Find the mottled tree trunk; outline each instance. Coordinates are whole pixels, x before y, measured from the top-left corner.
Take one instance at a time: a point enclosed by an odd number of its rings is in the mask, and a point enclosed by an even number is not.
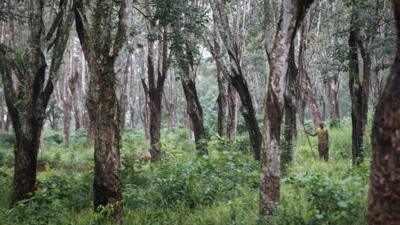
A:
[[[148,42],[147,70],[148,72],[147,74],[148,84],[146,84],[146,80],[142,79],[143,86],[145,90],[145,93],[148,97],[149,119],[150,147],[149,151],[151,156],[152,161],[156,161],[160,158],[161,150],[161,146],[160,142],[161,138],[161,118],[162,102],[164,85],[168,70],[169,66],[168,45],[167,34],[167,30],[164,26],[162,34],[162,39],[160,42],[161,53],[159,56],[159,60],[161,57],[162,65],[159,65],[158,71],[155,71],[155,64],[154,66],[155,58],[154,52],[155,48],[154,45],[155,43],[153,39],[156,34],[154,25],[151,22],[150,28],[150,32]],[[149,3],[146,7],[148,14],[152,13],[151,12]]]
[[[58,75],[58,70],[61,64],[69,34],[69,30],[72,23],[72,14],[70,8],[72,6],[70,1],[62,1],[59,5],[59,11],[55,19],[54,30],[45,35],[44,18],[44,2],[38,0],[23,3],[28,11],[28,17],[27,19],[29,36],[25,54],[27,57],[22,67],[16,66],[15,60],[16,58],[15,52],[7,46],[0,44],[0,69],[8,111],[12,121],[16,138],[16,142],[14,151],[15,161],[14,177],[12,202],[14,204],[18,201],[31,197],[34,192],[34,188],[36,177],[36,168],[37,156],[40,144],[40,138],[46,114],[46,108],[53,90],[53,86],[57,79]],[[47,67],[45,57],[46,52],[41,49],[52,49],[51,62],[46,80],[46,71]],[[48,43],[49,39],[53,40],[54,37],[54,42]],[[18,82],[14,79],[17,78]]]
[[[400,135],[399,131],[400,127],[400,39],[400,0],[394,0],[394,7],[397,31],[397,54],[384,90],[376,108],[373,126],[372,140],[373,148],[373,155],[370,179],[368,219],[370,225],[396,225],[400,223]]]
[[[371,66],[370,68],[371,61],[368,52],[365,50],[359,37],[359,33],[358,14],[356,6],[353,6],[350,25],[350,34],[348,42],[349,48],[349,86],[352,105],[352,110],[351,114],[352,122],[352,159],[353,165],[360,165],[363,161],[363,137],[367,121],[369,89]],[[363,59],[363,79],[361,82],[359,67],[358,49],[360,49]]]
[[[168,132],[172,132],[174,130],[175,126],[176,109],[177,105],[176,81],[176,76],[172,73],[168,76],[168,87],[167,92],[163,94],[164,102],[165,107],[167,112],[167,124]]]
[[[106,62],[105,65],[95,68],[89,66],[92,75],[89,84],[89,89],[87,103],[90,121],[93,121],[94,131],[94,140],[95,176],[93,185],[94,201],[94,206],[97,211],[100,206],[106,206],[110,204],[114,204],[114,214],[119,219],[122,215],[122,186],[120,178],[120,156],[119,151],[120,131],[117,117],[118,112],[117,97],[115,91],[115,80],[116,76],[113,70],[113,63]],[[103,74],[115,78],[112,80],[99,82]]]
[[[298,81],[299,89],[299,96],[298,103],[300,104],[299,111],[301,114],[299,119],[303,121],[302,124],[304,124],[304,109],[305,109],[303,100],[304,98],[309,106],[311,113],[314,127],[318,127],[321,121],[321,117],[318,105],[314,97],[313,92],[313,88],[311,80],[309,76],[307,67],[308,63],[306,58],[307,42],[309,26],[309,18],[305,17],[304,23],[302,27],[301,31],[298,61],[299,61],[299,77]]]
[[[287,74],[288,66],[288,61],[290,47],[296,33],[297,29],[313,0],[302,1],[298,0],[283,0],[281,4],[282,9],[278,25],[270,60],[270,73],[266,96],[266,102],[264,124],[264,133],[261,164],[262,162],[260,189],[260,215],[269,215],[273,214],[280,199],[280,139],[281,123],[283,118],[284,106],[284,97],[286,85],[285,75]]]
[[[131,58],[129,55],[128,58],[126,62],[125,69],[121,82],[121,87],[119,101],[120,110],[119,113],[119,129],[121,133],[121,135],[124,133],[125,129],[126,119],[126,115],[128,103],[128,95],[127,90],[128,92],[128,86],[129,78],[132,74],[131,71],[132,63]]]
[[[330,111],[331,127],[335,127],[339,126],[340,122],[340,117],[338,100],[339,88],[339,73],[336,73],[332,76],[328,78],[330,79],[326,82],[325,86],[327,86],[325,88],[328,94],[328,99],[330,107]]]
[[[199,154],[207,154],[207,150],[206,135],[204,127],[203,111],[198,98],[196,86],[194,81],[190,79],[182,79],[182,84],[187,105],[187,111],[191,121],[195,140],[196,144],[196,148]]]
[[[227,134],[229,139],[233,141],[234,139],[235,141],[237,130],[237,93],[234,87],[230,84],[228,86],[228,91],[227,89],[228,96],[227,100],[228,100],[227,104],[228,108],[228,115]]]
[[[292,43],[289,52],[289,57],[288,68],[286,76],[286,80],[287,84],[284,99],[284,117],[285,121],[284,126],[284,138],[285,138],[283,151],[281,157],[282,165],[285,165],[293,161],[293,148],[295,139],[297,135],[296,125],[296,82],[298,73],[296,64],[295,63],[294,43]]]
[[[64,148],[68,148],[69,146],[70,127],[71,121],[72,107],[73,99],[73,95],[75,91],[76,78],[77,74],[75,70],[75,68],[73,60],[73,53],[70,49],[68,54],[69,60],[69,64],[68,68],[69,68],[68,74],[65,79],[67,82],[63,83],[65,87],[60,87],[64,89],[63,109],[64,123]]]
[[[218,0],[210,0],[211,7],[213,12],[213,18],[218,28],[220,36],[229,55],[231,67],[230,72],[226,68],[224,69],[226,76],[229,80],[230,84],[236,89],[241,101],[241,113],[244,118],[249,135],[249,137],[253,150],[253,155],[256,160],[260,160],[261,144],[262,136],[258,124],[252,100],[250,92],[241,67],[241,48],[243,40],[239,31],[237,31],[237,36],[234,36],[231,31],[228,18],[228,13],[225,2]],[[221,60],[220,56],[214,54],[216,61]]]
[[[226,131],[226,119],[228,99],[227,98],[227,88],[223,76],[222,71],[222,67],[221,62],[217,61],[216,62],[216,74],[218,85],[218,90],[219,92],[217,100],[218,108],[218,116],[217,120],[218,126],[218,132],[219,136],[223,137],[225,135]],[[220,55],[220,47],[217,34],[216,33],[216,28],[214,25],[214,36],[213,34],[214,40],[214,54],[216,55]]]
[[[36,175],[37,155],[40,143],[41,128],[43,124],[39,121],[29,121],[29,113],[33,113],[29,111],[24,112],[25,116],[21,116],[20,121],[13,122],[14,126],[18,126],[15,122],[19,123],[22,122],[20,127],[15,130],[16,139],[16,143],[14,153],[15,159],[14,163],[15,167],[14,176],[14,180],[13,184],[14,188],[12,199],[14,203],[15,202],[31,197],[34,192],[34,188],[36,180]]]
[[[84,53],[87,60],[90,74],[89,88],[87,94],[86,104],[88,109],[90,121],[94,132],[94,156],[95,166],[93,188],[93,201],[94,209],[99,212],[102,206],[106,207],[111,205],[110,215],[117,220],[121,220],[123,214],[122,191],[122,187],[120,175],[120,142],[121,130],[120,107],[116,92],[117,78],[114,68],[115,62],[121,50],[127,35],[127,1],[115,2],[111,1],[101,1],[86,7],[82,1],[75,1],[75,19],[76,29]],[[118,9],[118,18],[116,21],[116,27],[111,21],[113,9]],[[115,27],[115,39],[113,39],[111,33]],[[90,16],[89,20],[85,19]],[[89,32],[96,31],[96,33]]]

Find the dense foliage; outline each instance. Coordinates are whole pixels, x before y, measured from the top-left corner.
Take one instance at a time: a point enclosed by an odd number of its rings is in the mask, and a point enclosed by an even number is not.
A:
[[[319,224],[366,224],[367,185],[369,171],[367,162],[355,170],[350,167],[351,142],[349,122],[343,121],[341,128],[331,130],[331,161],[326,163],[316,159],[316,140],[312,140],[312,151],[304,135],[300,135],[295,152],[295,160],[285,173],[283,180],[282,201],[275,216],[264,218],[258,218],[259,163],[253,160],[248,148],[248,139],[245,134],[241,134],[235,143],[213,134],[209,145],[210,155],[198,158],[193,151],[194,145],[187,141],[185,129],[178,129],[173,133],[165,134],[161,144],[165,150],[165,156],[162,162],[154,164],[149,163],[145,158],[147,146],[142,130],[131,130],[124,133],[122,153],[122,171],[125,214],[124,224],[274,224],[278,225]],[[13,156],[12,151],[13,135],[9,133],[1,133],[0,163],[1,167],[0,186],[1,191],[0,200],[0,221],[5,224],[114,224],[104,216],[94,213],[91,209],[93,166],[93,153],[87,145],[85,132],[81,131],[75,132],[71,137],[71,147],[65,150],[59,140],[61,133],[50,131],[45,134],[45,148],[39,153],[38,180],[37,191],[34,197],[18,204],[15,208],[9,209],[10,186],[12,181]],[[371,146],[365,146],[369,153]]]

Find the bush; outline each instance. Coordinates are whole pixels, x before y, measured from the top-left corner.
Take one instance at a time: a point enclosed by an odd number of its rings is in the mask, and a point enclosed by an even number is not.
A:
[[[366,201],[367,185],[361,177],[357,176],[350,176],[342,180],[335,180],[321,174],[308,175],[304,174],[296,174],[296,175],[288,178],[284,182],[293,185],[297,193],[304,191],[304,198],[307,202],[307,207],[303,217],[306,224],[330,224],[334,225],[339,224],[366,224]]]
[[[45,133],[44,142],[45,140],[45,145],[50,145],[54,144],[58,145],[63,144],[63,134],[59,133],[61,132],[53,131],[49,131]]]
[[[4,147],[11,147],[15,144],[16,140],[15,135],[13,132],[0,132],[0,145]]]

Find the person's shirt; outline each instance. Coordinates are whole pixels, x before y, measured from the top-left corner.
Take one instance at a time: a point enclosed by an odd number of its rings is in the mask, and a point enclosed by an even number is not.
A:
[[[318,128],[316,131],[316,135],[318,136],[318,140],[320,144],[328,144],[329,142],[328,131],[325,129]]]

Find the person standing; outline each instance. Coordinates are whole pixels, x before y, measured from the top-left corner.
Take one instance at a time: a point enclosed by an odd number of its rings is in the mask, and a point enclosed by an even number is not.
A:
[[[319,155],[322,160],[322,158],[326,161],[330,160],[329,159],[329,137],[328,130],[325,128],[324,123],[321,122],[315,133],[311,133],[307,131],[305,131],[306,134],[312,136],[317,136],[318,138],[318,149]]]

